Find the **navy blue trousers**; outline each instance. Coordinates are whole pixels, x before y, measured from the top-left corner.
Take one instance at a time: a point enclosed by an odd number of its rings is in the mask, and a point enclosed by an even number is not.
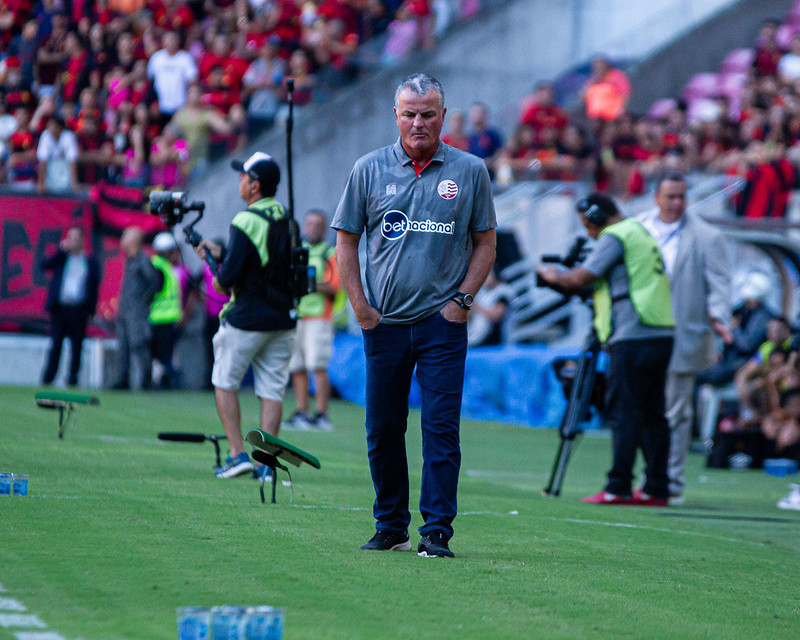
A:
[[[366,428],[369,462],[376,497],[373,509],[377,530],[405,532],[410,522],[408,469],[405,440],[411,379],[414,368],[421,391],[421,418],[423,465],[419,507],[424,523],[418,530],[423,535],[439,528],[448,539],[453,533],[452,524],[457,512],[457,488],[461,459],[459,434],[461,405],[467,344],[466,324],[449,322],[438,312],[414,324],[398,325],[379,324],[374,329],[362,331],[366,358]]]

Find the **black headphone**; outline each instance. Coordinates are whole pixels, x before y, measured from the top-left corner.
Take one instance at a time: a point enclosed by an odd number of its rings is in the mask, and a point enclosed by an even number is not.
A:
[[[589,202],[588,198],[582,198],[577,205],[577,210],[584,215],[589,222],[597,226],[603,226],[611,216],[597,204]]]

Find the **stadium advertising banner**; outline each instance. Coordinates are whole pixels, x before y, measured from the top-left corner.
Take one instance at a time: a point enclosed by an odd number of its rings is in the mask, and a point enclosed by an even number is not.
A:
[[[50,275],[41,269],[41,262],[55,252],[67,228],[76,225],[84,228],[87,253],[97,256],[101,269],[101,281],[95,322],[89,330],[92,335],[112,331],[124,266],[124,258],[119,249],[119,237],[126,226],[139,226],[149,238],[165,228],[159,218],[145,213],[145,198],[141,190],[97,185],[87,198],[42,197],[33,195],[0,195],[0,331],[45,331],[48,318],[45,306]]]
[[[69,198],[44,198],[32,196],[11,196],[1,195],[0,200],[0,294],[0,322],[4,326],[10,323],[17,323],[26,328],[34,328],[46,317],[45,306],[49,276],[39,267],[42,260],[55,252],[66,228],[72,225],[83,226],[87,238],[91,236],[91,220],[87,213],[86,200]]]

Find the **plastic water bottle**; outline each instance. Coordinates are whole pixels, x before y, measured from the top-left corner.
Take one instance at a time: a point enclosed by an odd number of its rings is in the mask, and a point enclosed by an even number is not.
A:
[[[227,605],[226,606],[214,607],[211,610],[211,637],[215,640],[246,640],[246,611],[244,607]]]
[[[247,609],[246,636],[247,640],[281,640],[283,627],[283,610],[274,608],[269,606],[256,606]]]
[[[201,607],[181,607],[177,609],[178,640],[209,640],[210,614],[209,609]]]
[[[28,482],[29,476],[26,474],[12,474],[12,492],[14,496],[27,496],[28,492]]]
[[[13,474],[9,473],[0,473],[0,496],[7,496],[12,494]]]

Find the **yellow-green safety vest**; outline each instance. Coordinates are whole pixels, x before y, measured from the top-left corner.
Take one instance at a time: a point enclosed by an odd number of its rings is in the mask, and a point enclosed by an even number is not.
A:
[[[327,242],[323,241],[312,245],[306,242],[302,243],[309,251],[308,265],[314,267],[316,271],[316,283],[324,282],[325,274],[325,267],[328,260],[335,252],[334,247],[330,246]],[[297,310],[300,317],[312,318],[322,316],[324,312],[328,296],[318,292],[313,292],[302,297],[298,305]]]
[[[245,210],[237,213],[230,224],[242,231],[250,240],[257,250],[263,268],[269,263],[268,237],[270,224],[268,220],[251,210]],[[277,221],[283,219],[287,214],[282,204],[272,197],[265,197],[251,204],[249,208],[262,212],[267,216]],[[235,288],[233,288],[229,300],[219,313],[220,321],[235,302]]]
[[[670,282],[665,270],[661,253],[656,241],[636,219],[627,218],[605,228],[599,235],[611,234],[622,242],[624,250],[624,264],[629,278],[629,294],[634,309],[643,325],[651,327],[670,328],[675,326],[671,303]],[[598,337],[602,343],[606,343],[613,331],[611,313],[613,303],[607,279],[603,278],[596,283],[594,295],[594,322]]]
[[[164,277],[164,282],[161,290],[155,295],[150,307],[149,322],[153,324],[167,324],[181,321],[180,285],[172,264],[164,258],[155,254],[151,259],[153,266],[162,272]]]

